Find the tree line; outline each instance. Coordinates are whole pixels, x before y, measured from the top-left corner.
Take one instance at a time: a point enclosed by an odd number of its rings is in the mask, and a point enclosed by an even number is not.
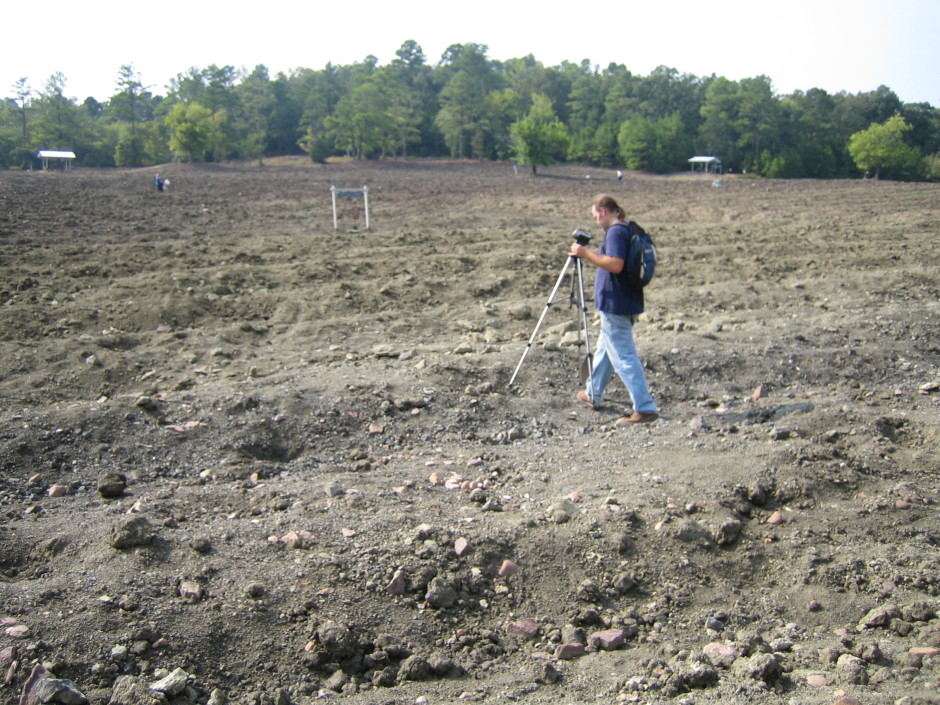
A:
[[[856,178],[862,171],[879,178],[940,180],[940,111],[928,103],[904,103],[886,86],[859,94],[833,93],[817,88],[777,96],[767,75],[734,81],[718,76],[697,77],[662,65],[646,76],[635,75],[622,64],[594,67],[587,60],[547,67],[530,55],[501,62],[488,58],[485,44],[452,44],[435,64],[430,64],[417,42],[404,42],[390,63],[381,67],[374,55],[352,65],[297,70],[272,76],[264,65],[240,71],[231,66],[194,67],[170,80],[164,95],[155,94],[130,64],[119,67],[113,95],[103,103],[89,96],[81,104],[66,96],[66,76],[57,72],[37,91],[23,77],[11,87],[12,95],[0,101],[0,168],[31,168],[39,149],[72,150],[82,166],[143,166],[171,161],[262,160],[266,157],[304,152],[317,163],[338,155],[359,159],[442,157],[516,161],[532,168],[562,161],[663,173],[688,169],[687,159],[695,154],[720,156],[726,169],[779,178]]]

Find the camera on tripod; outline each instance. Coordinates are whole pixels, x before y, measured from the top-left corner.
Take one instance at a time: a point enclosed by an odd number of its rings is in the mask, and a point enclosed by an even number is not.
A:
[[[584,231],[579,229],[575,229],[573,233],[573,237],[577,243],[583,246],[587,246],[592,236],[590,233]]]
[[[593,367],[587,306],[585,302],[583,268],[583,259],[569,254],[535,327],[528,341],[520,359],[507,386],[511,387],[519,373],[524,361],[536,338],[539,330],[550,308],[556,301],[556,296],[568,272],[569,266],[573,269],[571,280],[571,291],[568,298],[570,304],[576,305],[580,314],[578,341],[580,346],[582,334],[586,353],[580,369],[582,385],[593,375]],[[591,239],[592,235],[585,231],[576,228],[573,233],[574,240],[581,246],[586,247]]]

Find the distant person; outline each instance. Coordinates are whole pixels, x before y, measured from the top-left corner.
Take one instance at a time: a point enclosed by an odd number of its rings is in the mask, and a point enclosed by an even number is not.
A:
[[[155,186],[159,192],[163,192],[165,187],[165,183],[163,179],[157,174],[154,180]]]
[[[630,425],[654,421],[658,416],[658,409],[649,391],[642,363],[637,353],[633,331],[637,316],[644,311],[643,290],[630,283],[624,270],[629,248],[630,234],[623,209],[611,196],[601,194],[594,199],[591,210],[594,221],[605,230],[605,237],[596,253],[576,241],[571,244],[570,256],[586,259],[598,268],[595,284],[595,305],[601,316],[601,330],[593,360],[593,372],[584,390],[577,393],[577,400],[593,408],[600,408],[604,391],[615,370],[628,389],[633,406],[632,414],[619,418],[617,424]]]
[[[623,178],[623,174],[622,170],[617,170],[616,175],[617,173],[617,178],[618,182],[622,182]]]

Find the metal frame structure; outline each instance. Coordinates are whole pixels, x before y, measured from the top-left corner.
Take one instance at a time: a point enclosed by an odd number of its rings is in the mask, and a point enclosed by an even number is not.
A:
[[[330,187],[332,200],[332,209],[334,230],[338,229],[337,214],[337,197],[362,197],[364,201],[365,219],[366,230],[370,227],[369,213],[368,190],[367,184],[360,188],[350,188],[340,189],[334,185]]]

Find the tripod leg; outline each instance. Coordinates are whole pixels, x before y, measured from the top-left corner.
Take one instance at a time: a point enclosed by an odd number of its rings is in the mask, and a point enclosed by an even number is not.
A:
[[[524,361],[536,338],[539,330],[550,308],[555,302],[555,297],[573,260],[579,260],[575,257],[569,256],[564,265],[533,331],[528,341],[524,351],[507,386],[511,387],[515,380],[522,366]]]
[[[581,315],[581,324],[584,335],[586,354],[587,375],[585,380],[589,389],[588,395],[592,403],[595,403],[592,379],[593,377],[593,356],[590,341],[590,336],[588,310],[586,305],[583,275],[583,263],[581,259],[578,259],[576,266],[577,277],[580,295],[579,304]]]

